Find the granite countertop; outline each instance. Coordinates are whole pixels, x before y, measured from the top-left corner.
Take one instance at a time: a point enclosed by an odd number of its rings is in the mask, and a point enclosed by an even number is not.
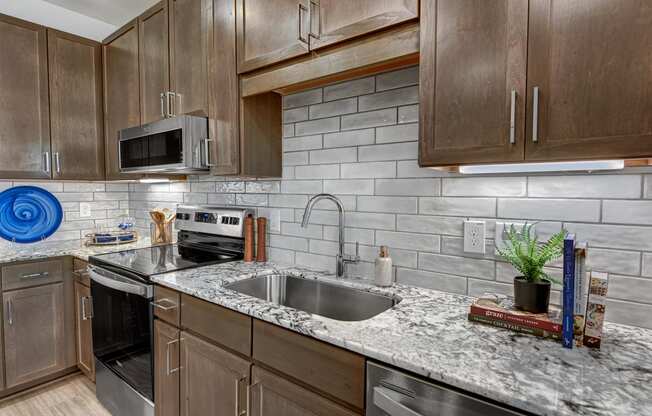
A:
[[[652,413],[652,363],[649,357],[652,350],[652,331],[623,325],[606,324],[602,351],[595,351],[584,348],[568,350],[555,342],[472,323],[467,320],[467,310],[473,298],[431,290],[399,285],[388,288],[377,288],[358,280],[338,279],[337,283],[400,298],[401,302],[393,308],[366,321],[342,322],[280,306],[223,288],[224,284],[261,275],[281,272],[310,279],[337,280],[327,274],[296,268],[282,268],[270,263],[252,263],[234,262],[157,275],[152,279],[160,284],[214,303],[364,355],[368,357],[536,414],[545,415],[643,415]]]
[[[3,243],[0,247],[0,263],[8,263],[16,261],[23,261],[36,260],[50,257],[71,256],[87,261],[90,256],[101,254],[151,246],[150,238],[141,238],[138,242],[119,245],[91,246],[86,246],[83,240],[55,241],[47,241],[31,244]]]

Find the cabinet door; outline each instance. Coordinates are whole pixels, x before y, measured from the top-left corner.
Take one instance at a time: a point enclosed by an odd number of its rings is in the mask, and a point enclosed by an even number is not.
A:
[[[171,89],[174,94],[171,111],[174,115],[189,114],[208,116],[208,62],[209,46],[212,42],[211,34],[212,24],[212,0],[170,0],[169,6],[170,50],[170,81]]]
[[[136,22],[131,22],[111,37],[103,46],[104,76],[105,142],[106,146],[105,151],[106,175],[107,179],[138,179],[137,175],[120,174],[119,167],[118,145],[119,133],[121,129],[140,125],[139,76],[138,45],[138,30]]]
[[[0,15],[0,115],[0,177],[13,179],[26,178],[49,178],[50,127],[49,115],[46,28],[6,16]]]
[[[245,390],[249,380],[250,363],[214,345],[204,341],[183,331],[181,345],[181,416],[208,415],[240,415],[246,406]]]
[[[210,147],[212,164],[211,173],[215,175],[239,175],[239,114],[238,110],[239,102],[239,82],[237,72],[236,45],[236,19],[235,6],[236,0],[213,0],[213,45],[209,57],[209,135],[214,145]]]
[[[92,325],[91,321],[92,309],[90,288],[78,282],[74,282],[74,286],[76,337],[77,367],[88,377],[94,381],[95,377],[95,372],[92,339]]]
[[[178,416],[180,409],[179,397],[180,392],[179,361],[179,353],[180,331],[176,328],[161,321],[156,319],[154,323],[154,393],[156,402],[155,411],[156,416]]]
[[[568,160],[606,158],[631,158],[652,156],[652,9],[648,1],[634,1],[616,2],[608,0],[531,0],[528,57],[528,117],[526,158],[532,160]],[[533,92],[538,87],[538,101]]]
[[[3,293],[4,315],[4,324],[6,387],[10,388],[56,372],[65,368],[64,301],[63,283],[54,284],[12,291]]]
[[[420,134],[419,161],[421,166],[431,166],[516,161],[523,160],[525,117],[525,91],[527,24],[527,2],[519,0],[434,0],[421,2],[420,45]]]
[[[54,30],[48,29],[48,44],[50,104],[53,179],[70,179],[99,180],[104,179],[104,141],[103,137],[101,47],[98,43]]]
[[[168,13],[167,0],[164,0],[154,6],[138,18],[139,34],[140,86],[140,109],[143,123],[149,123],[166,117],[166,98],[165,94],[169,89],[169,54],[168,31]]]
[[[352,0],[344,2],[340,0],[312,0],[310,6],[310,21],[311,31],[310,46],[312,50],[398,24],[418,17],[419,0]]]
[[[305,54],[309,53],[309,0],[237,0],[237,10],[238,72],[241,73],[276,63]]]
[[[357,414],[321,396],[295,384],[281,377],[255,366],[252,370],[252,383],[249,394],[248,416],[352,416]]]

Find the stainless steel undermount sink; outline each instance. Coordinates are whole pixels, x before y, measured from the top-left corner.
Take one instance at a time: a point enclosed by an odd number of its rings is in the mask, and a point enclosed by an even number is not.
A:
[[[224,287],[250,296],[310,313],[341,321],[362,321],[373,317],[391,308],[400,301],[394,298],[326,282],[285,275],[275,274],[243,280],[228,284]]]

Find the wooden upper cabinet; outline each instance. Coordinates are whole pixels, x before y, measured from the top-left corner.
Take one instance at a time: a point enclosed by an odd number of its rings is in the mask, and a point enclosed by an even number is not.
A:
[[[25,178],[49,178],[50,126],[49,115],[46,28],[4,15],[0,15],[0,62],[2,66],[0,80],[0,151],[0,177],[16,179]]]
[[[212,9],[212,0],[169,0],[170,58],[170,80],[171,90],[175,95],[171,111],[174,115],[189,114],[204,116],[208,116],[208,63],[209,47],[212,43],[211,33],[213,16]]]
[[[63,283],[54,284],[11,291],[3,294],[4,312],[4,334],[6,387],[9,388],[38,379],[64,369],[66,365],[65,351],[66,347],[64,329],[64,294]]]
[[[101,46],[96,42],[54,30],[48,29],[49,78],[52,155],[52,176],[56,179],[74,179],[97,180],[104,179],[104,153],[102,101],[102,79]]]
[[[419,162],[421,166],[433,166],[514,161],[522,161],[524,152],[525,104],[528,8],[527,1],[501,0],[497,1],[473,0],[433,0],[421,2],[420,45],[420,137]]]
[[[351,0],[347,1],[335,0],[312,0],[310,4],[310,48],[315,49],[401,23],[419,17],[419,0]]]
[[[281,62],[287,59],[309,53],[309,0],[237,0],[238,73],[244,72]]]
[[[526,160],[545,160],[652,157],[652,19],[652,9],[648,1],[634,1],[616,2],[604,0],[587,1],[579,0],[531,0],[528,58],[528,118]],[[533,92],[537,86],[539,90],[537,104]]]
[[[103,46],[104,74],[105,147],[106,179],[135,179],[136,175],[120,174],[119,168],[118,149],[119,130],[126,128],[140,125],[139,76],[139,60],[138,55],[139,41],[137,21],[132,21],[105,41]]]
[[[143,124],[155,121],[166,117],[167,98],[164,94],[169,91],[169,53],[168,30],[168,11],[167,0],[155,5],[138,18],[139,38],[140,92],[140,111]]]
[[[214,140],[210,148],[212,164],[211,173],[217,175],[236,175],[240,173],[239,154],[239,82],[237,72],[236,37],[236,0],[213,0],[213,35],[211,51],[209,55],[209,77],[208,81],[209,107],[209,136]]]

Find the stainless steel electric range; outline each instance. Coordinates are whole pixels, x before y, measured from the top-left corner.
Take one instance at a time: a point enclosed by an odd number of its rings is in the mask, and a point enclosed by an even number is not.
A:
[[[96,365],[96,393],[99,400],[114,416],[153,416],[156,400],[153,387],[153,308],[158,306],[153,303],[153,286],[151,276],[158,274],[211,264],[240,260],[244,252],[244,219],[252,211],[245,209],[220,207],[178,206],[176,217],[178,243],[93,256],[89,260],[89,271],[91,278],[93,346]]]

